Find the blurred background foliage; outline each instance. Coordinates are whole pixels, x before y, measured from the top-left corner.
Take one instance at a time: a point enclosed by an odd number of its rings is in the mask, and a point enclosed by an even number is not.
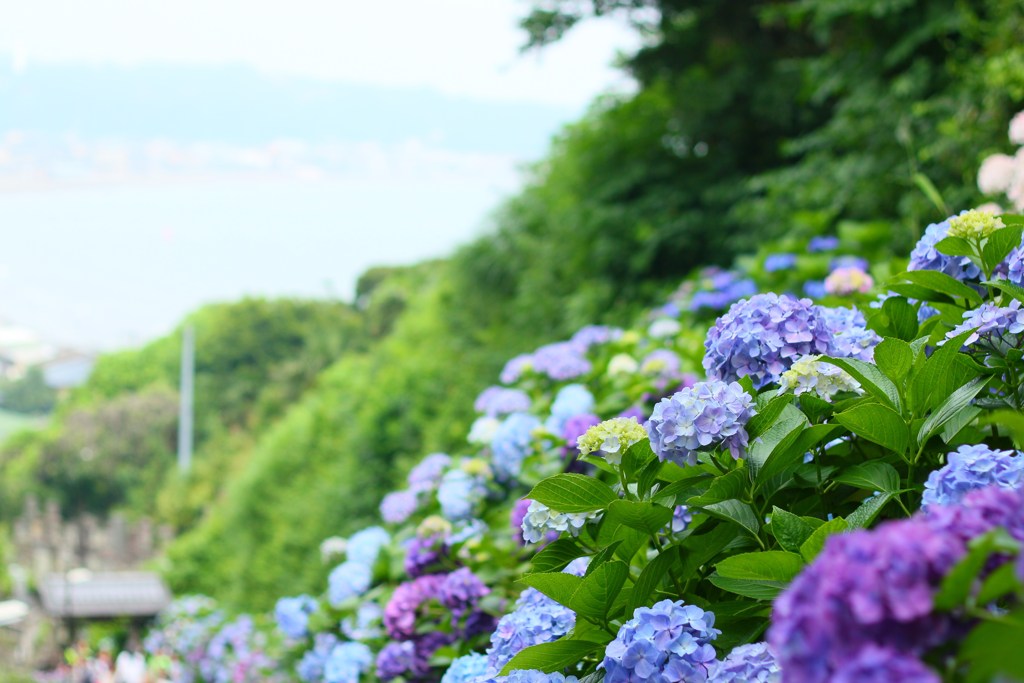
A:
[[[645,35],[645,47],[622,62],[639,84],[636,93],[603,97],[553,141],[548,156],[529,169],[524,189],[495,210],[483,235],[442,261],[371,269],[359,279],[354,303],[251,300],[205,307],[183,323],[195,326],[197,338],[197,451],[194,469],[184,477],[173,467],[180,330],[145,347],[103,357],[87,384],[62,401],[48,429],[11,438],[0,452],[0,512],[10,521],[29,491],[62,501],[64,512],[124,510],[172,523],[179,533],[164,567],[175,591],[200,591],[241,609],[267,609],[278,595],[316,590],[327,572],[317,553],[323,537],[346,534],[375,520],[377,503],[413,460],[434,450],[459,452],[468,430],[473,400],[512,355],[567,336],[585,323],[627,323],[641,310],[659,302],[695,267],[730,263],[737,254],[787,250],[812,235],[840,233],[847,245],[868,244],[904,253],[928,223],[981,202],[973,178],[981,158],[1004,147],[1008,119],[1024,102],[1024,7],[1019,0],[803,0],[760,2],[741,0],[552,0],[537,3],[523,22],[532,49],[541,49],[593,15],[619,14]],[[947,204],[943,209],[917,187],[927,177]]]

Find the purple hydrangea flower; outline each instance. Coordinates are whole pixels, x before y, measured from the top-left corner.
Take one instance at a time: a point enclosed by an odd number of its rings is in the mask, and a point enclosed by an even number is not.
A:
[[[287,638],[298,639],[306,636],[309,617],[318,610],[318,603],[310,595],[302,595],[294,597],[286,597],[278,600],[275,607],[275,616],[278,628]]]
[[[778,253],[768,255],[764,261],[764,268],[766,272],[775,272],[791,268],[797,263],[796,255],[791,253]]]
[[[697,682],[707,680],[708,670],[716,660],[716,651],[710,643],[722,632],[714,628],[714,614],[696,606],[665,599],[648,608],[642,607],[636,609],[632,619],[623,624],[616,637],[607,647],[602,665],[606,672],[605,683],[631,683],[635,681],[692,681]]]
[[[451,457],[443,453],[435,453],[426,456],[419,464],[410,471],[407,479],[410,490],[417,492],[430,492],[437,488],[445,471],[451,463]]]
[[[424,603],[437,597],[439,589],[445,578],[441,575],[426,575],[401,584],[396,588],[384,610],[383,622],[389,636],[397,640],[407,640],[415,634],[415,627],[416,617],[419,609]]]
[[[831,259],[829,267],[830,271],[834,271],[846,268],[852,268],[864,272],[868,271],[870,265],[868,261],[861,257],[849,255],[841,255]]]
[[[424,537],[416,536],[405,542],[406,555],[404,561],[404,568],[407,575],[412,578],[417,578],[431,572],[440,570],[439,564],[445,551],[445,547],[442,537],[436,534]]]
[[[362,643],[352,642],[342,642],[333,647],[324,664],[323,679],[326,683],[359,683],[361,674],[368,669],[373,661],[373,656],[368,646]]]
[[[382,499],[379,509],[383,520],[388,523],[395,524],[400,524],[406,521],[418,508],[418,498],[416,493],[410,490],[402,490],[389,493]]]
[[[835,249],[839,246],[839,239],[834,236],[818,236],[813,238],[808,242],[807,249],[809,253],[818,253]]]
[[[766,643],[761,642],[739,646],[733,649],[726,658],[715,665],[712,670],[708,683],[779,683],[781,679],[781,670],[771,649]]]
[[[674,508],[673,513],[673,517],[671,523],[671,529],[672,533],[680,533],[686,530],[692,522],[693,516],[687,505],[679,505]]]
[[[834,683],[890,683],[898,681],[900,683],[941,683],[941,678],[917,657],[883,646],[867,645],[854,656],[829,680]],[[787,681],[791,679],[787,674]]]
[[[471,653],[454,659],[441,679],[441,683],[481,683],[488,677],[487,656],[479,653]]]
[[[519,380],[525,372],[533,368],[533,354],[521,354],[514,357],[507,362],[500,374],[500,381],[505,384],[510,384]]]
[[[992,345],[1005,335],[1017,335],[1024,331],[1024,310],[1021,310],[1021,301],[1013,300],[1008,306],[1000,307],[990,302],[986,302],[977,308],[963,313],[964,322],[946,334],[946,338],[950,339],[970,330],[975,330],[964,342],[965,347],[971,345],[982,339]]]
[[[417,656],[415,643],[410,640],[398,642],[390,642],[383,647],[378,654],[376,661],[377,676],[383,681],[388,681],[403,675],[408,672],[423,668]]]
[[[506,417],[496,432],[491,445],[492,459],[492,466],[496,479],[500,481],[507,481],[513,479],[520,474],[523,460],[531,449],[533,432],[542,425],[536,416],[526,413],[514,413]]]
[[[488,416],[495,417],[515,412],[524,412],[529,410],[531,403],[529,396],[521,390],[495,386],[491,386],[483,391],[477,398],[474,404],[475,410]]]
[[[739,279],[737,274],[712,267],[702,270],[699,284],[702,290],[693,294],[689,301],[688,307],[690,311],[696,312],[702,309],[720,310],[724,309],[737,300],[752,296],[758,291],[756,285],[752,279]]]
[[[802,289],[804,295],[813,299],[820,299],[825,297],[828,293],[823,280],[809,280],[804,282]]]
[[[718,318],[706,337],[703,365],[710,379],[733,381],[749,375],[757,388],[776,381],[794,360],[806,354],[828,354],[830,347],[831,335],[818,313],[817,309],[809,299],[799,299],[786,295],[769,293],[757,295],[734,304],[724,316]]]
[[[578,452],[577,443],[578,439],[585,434],[592,427],[600,423],[601,421],[600,417],[591,413],[586,413],[571,417],[564,424],[561,435],[564,440],[565,444],[562,449],[564,455],[570,455]]]
[[[983,444],[961,446],[947,456],[947,464],[929,475],[922,498],[922,509],[934,505],[946,505],[959,503],[967,493],[992,485],[1010,489],[1024,488],[1024,455],[1017,451],[1002,451],[994,450]]]
[[[447,574],[438,589],[438,597],[441,603],[452,612],[454,622],[467,612],[475,607],[481,598],[490,593],[490,589],[468,568],[464,567]]]
[[[603,344],[620,339],[624,331],[619,328],[601,325],[589,325],[581,328],[571,337],[570,342],[585,352],[594,346]]]
[[[520,545],[524,545],[525,541],[522,531],[522,523],[528,511],[531,501],[528,499],[519,499],[514,504],[510,513],[510,524],[513,530],[513,536]]]
[[[697,452],[725,446],[736,459],[742,456],[749,438],[744,426],[756,413],[751,396],[736,382],[709,381],[699,383],[659,402],[655,407],[650,419],[645,425],[653,449],[661,461],[669,460],[679,465],[695,465]]]
[[[1011,282],[1019,286],[1024,286],[1024,245],[1012,249],[1005,262],[1007,271],[1006,277]]]
[[[361,595],[369,589],[372,578],[372,571],[370,567],[360,562],[347,561],[334,568],[328,578],[328,602],[333,606],[337,607],[350,598]]]

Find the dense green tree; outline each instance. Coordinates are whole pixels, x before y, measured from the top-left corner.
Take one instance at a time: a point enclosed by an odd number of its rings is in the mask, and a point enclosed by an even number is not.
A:
[[[0,384],[0,407],[14,412],[34,414],[48,413],[53,409],[57,398],[57,392],[46,384],[42,369],[38,367],[33,367],[28,369],[25,375],[16,380],[7,380]]]

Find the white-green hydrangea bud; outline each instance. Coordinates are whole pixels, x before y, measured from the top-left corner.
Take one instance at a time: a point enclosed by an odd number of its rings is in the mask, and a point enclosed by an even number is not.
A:
[[[975,210],[968,210],[957,216],[949,219],[948,236],[966,239],[981,239],[989,237],[995,231],[1005,226],[1000,218],[992,213]]]
[[[610,463],[617,464],[621,462],[622,454],[631,446],[647,437],[647,432],[634,417],[616,417],[602,422],[588,429],[577,441],[577,446],[581,454],[600,453]]]
[[[779,382],[783,391],[791,391],[796,395],[811,393],[829,402],[838,392],[851,392],[862,393],[859,383],[845,371],[834,365],[821,361],[821,355],[804,355],[791,365],[789,370],[782,373]]]
[[[620,353],[612,357],[609,362],[607,370],[608,376],[631,375],[636,373],[639,367],[638,361],[628,354]]]
[[[437,535],[447,537],[452,531],[452,524],[439,515],[430,515],[423,520],[418,527],[416,532],[419,537],[424,538]]]
[[[569,513],[555,512],[548,507],[536,501],[532,500],[522,523],[523,538],[530,543],[537,543],[544,539],[549,532],[567,532],[574,537],[578,536],[582,528],[588,521],[598,518],[601,512],[595,511],[583,513]]]

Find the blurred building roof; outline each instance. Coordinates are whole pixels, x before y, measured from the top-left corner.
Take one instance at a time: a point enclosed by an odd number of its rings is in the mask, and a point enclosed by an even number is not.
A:
[[[103,618],[126,616],[153,616],[170,603],[171,595],[165,584],[157,574],[149,572],[100,572],[75,576],[74,571],[66,574],[58,573],[48,574],[41,583],[39,588],[43,607],[50,615],[58,617]]]

